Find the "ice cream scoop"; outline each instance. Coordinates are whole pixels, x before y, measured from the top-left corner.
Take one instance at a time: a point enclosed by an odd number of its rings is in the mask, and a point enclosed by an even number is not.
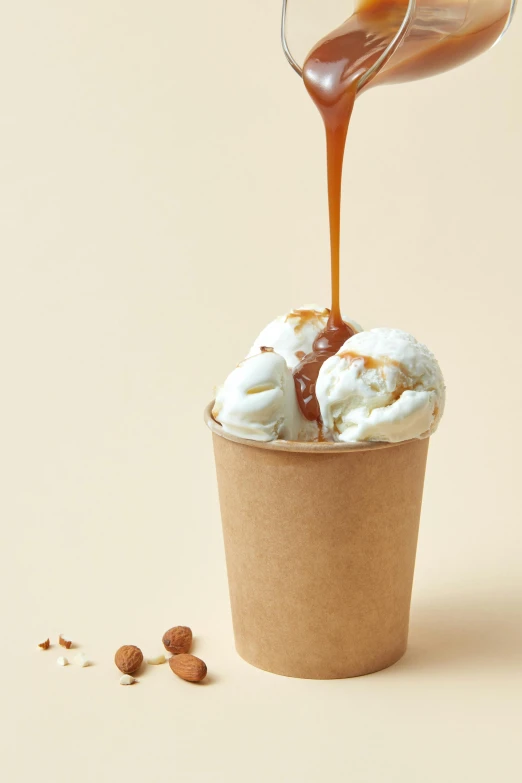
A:
[[[258,336],[248,354],[249,357],[258,354],[262,347],[270,347],[284,358],[289,368],[293,370],[305,356],[311,353],[314,341],[318,335],[326,326],[330,313],[327,308],[321,308],[316,305],[306,305],[278,317],[267,325]],[[358,331],[362,328],[353,321],[343,319],[352,326]]]
[[[377,441],[397,442],[428,436],[434,432],[443,413],[445,398],[445,388],[442,374],[434,355],[410,334],[396,329],[378,328],[356,334],[345,343],[337,354],[324,363],[319,374],[316,390],[324,426],[328,429],[334,440],[344,442]]]
[[[246,359],[236,367],[217,391],[212,414],[214,419],[220,423],[225,431],[242,438],[260,441],[269,441],[277,439],[294,440],[313,440],[317,438],[318,428],[315,422],[308,422],[302,415],[298,405],[292,373],[283,357],[271,349],[264,350]]]

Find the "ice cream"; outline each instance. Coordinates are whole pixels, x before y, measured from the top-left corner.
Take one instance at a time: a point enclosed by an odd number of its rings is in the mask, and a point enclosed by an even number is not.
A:
[[[316,440],[319,435],[318,423],[307,421],[301,413],[296,397],[292,371],[312,349],[313,342],[326,326],[330,311],[315,305],[305,305],[276,318],[263,329],[255,341],[246,358],[228,377],[223,385],[217,389],[212,416],[223,425],[224,430],[237,436],[261,441],[268,441],[276,439],[299,440]]]
[[[277,439],[294,440],[312,440],[317,438],[318,428],[316,422],[309,422],[302,416],[297,401],[292,373],[281,355],[270,349],[266,349],[261,352],[247,358],[228,376],[224,384],[218,389],[212,414],[215,420],[220,422],[226,432],[244,438],[260,441],[269,441]]]
[[[324,425],[337,442],[378,441],[397,442],[428,436],[434,432],[443,414],[445,398],[444,380],[437,361],[431,352],[408,333],[395,329],[379,328],[357,334],[350,338],[336,355],[328,359],[321,368],[316,389]]]
[[[401,330],[382,328],[359,332],[350,338],[335,355],[325,361],[320,370],[315,389],[321,413],[321,422],[307,421],[301,412],[296,394],[293,372],[303,357],[311,352],[314,341],[328,321],[329,311],[314,305],[297,309],[272,321],[257,337],[248,355],[217,390],[212,414],[226,432],[244,438],[260,441],[271,441],[276,439],[310,441],[321,439],[344,442],[381,441],[396,442],[425,437],[434,432],[443,413],[445,394],[443,377],[434,355],[412,336]]]
[[[329,310],[312,304],[303,306],[278,317],[267,325],[258,336],[248,354],[250,356],[258,354],[263,346],[271,347],[286,360],[288,366],[292,371],[302,359],[312,351],[313,342],[326,325],[330,314]],[[362,328],[357,323],[345,318],[346,322],[353,325],[357,332]]]

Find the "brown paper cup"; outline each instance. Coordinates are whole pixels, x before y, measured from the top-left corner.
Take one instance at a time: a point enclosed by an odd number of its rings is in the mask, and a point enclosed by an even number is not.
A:
[[[359,676],[386,668],[399,660],[406,650],[412,585],[428,443],[428,439],[394,444],[355,444],[273,442],[259,443],[230,436],[211,418],[211,405],[206,412],[206,422],[212,429],[235,640],[239,655],[258,668],[290,677],[325,679]]]

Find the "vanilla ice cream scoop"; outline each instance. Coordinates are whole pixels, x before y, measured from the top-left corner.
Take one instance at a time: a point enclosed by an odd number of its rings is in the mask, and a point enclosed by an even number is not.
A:
[[[269,441],[277,439],[294,440],[313,440],[318,438],[318,428],[316,422],[308,422],[302,415],[298,405],[292,373],[283,357],[271,349],[265,350],[242,361],[217,391],[212,417],[221,424],[226,432],[244,438],[260,441]]]
[[[336,355],[328,359],[321,368],[316,387],[323,423],[336,441],[347,442],[370,441],[398,442],[416,438],[426,437],[434,432],[443,413],[445,398],[445,388],[442,374],[434,355],[410,334],[396,329],[378,328],[356,334],[347,341]]]
[[[260,333],[249,352],[248,357],[258,354],[262,347],[270,347],[284,358],[289,368],[294,369],[304,357],[311,352],[314,341],[318,335],[326,326],[330,313],[327,308],[322,309],[316,305],[305,305],[277,318],[268,324]],[[361,327],[353,321],[343,319],[352,326],[359,332]]]

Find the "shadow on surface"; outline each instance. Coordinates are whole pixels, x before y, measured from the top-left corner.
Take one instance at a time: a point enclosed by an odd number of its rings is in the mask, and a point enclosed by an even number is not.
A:
[[[486,595],[479,593],[475,596],[448,597],[431,603],[420,603],[412,608],[409,643],[408,649],[403,659],[392,668],[403,674],[407,671],[465,668],[473,669],[484,668],[521,671],[522,667],[522,595]]]

